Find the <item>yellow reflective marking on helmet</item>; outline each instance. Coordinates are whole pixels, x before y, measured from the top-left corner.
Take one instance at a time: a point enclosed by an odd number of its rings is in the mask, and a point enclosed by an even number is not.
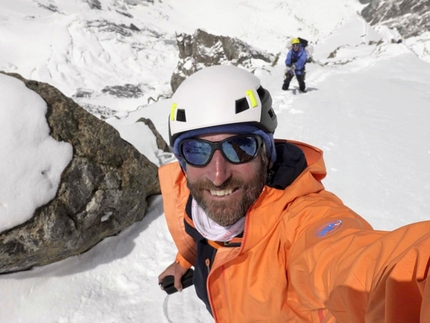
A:
[[[170,119],[171,121],[175,121],[175,120],[177,105],[176,103],[173,103],[171,109],[170,115]]]
[[[247,90],[246,92],[246,96],[248,97],[250,102],[251,108],[254,108],[258,106],[258,101],[257,101],[253,90]]]

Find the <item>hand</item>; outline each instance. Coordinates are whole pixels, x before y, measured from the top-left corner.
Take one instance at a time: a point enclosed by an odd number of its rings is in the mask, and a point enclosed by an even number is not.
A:
[[[169,266],[158,276],[158,280],[159,284],[163,281],[164,277],[171,275],[174,277],[174,284],[175,288],[179,291],[182,291],[183,287],[181,281],[182,276],[185,274],[188,269],[183,267],[179,264],[179,263],[175,262]],[[161,286],[160,284],[160,288],[163,289]]]
[[[290,75],[293,76],[294,74],[295,73],[293,68],[288,68],[285,70],[285,74],[284,74],[286,78],[289,74]]]

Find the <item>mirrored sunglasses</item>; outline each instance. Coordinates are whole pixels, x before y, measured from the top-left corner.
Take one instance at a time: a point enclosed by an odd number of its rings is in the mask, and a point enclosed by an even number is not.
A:
[[[179,146],[179,150],[182,158],[189,164],[196,167],[203,167],[207,165],[212,158],[215,151],[220,150],[224,158],[232,164],[241,164],[249,162],[257,156],[259,148],[261,147],[262,139],[259,135],[238,135],[221,140],[223,141],[214,142],[196,138],[186,139],[181,142]]]

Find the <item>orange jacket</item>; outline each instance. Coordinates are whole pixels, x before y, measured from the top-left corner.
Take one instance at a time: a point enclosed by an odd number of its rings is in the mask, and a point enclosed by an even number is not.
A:
[[[430,322],[430,288],[427,280],[430,250],[430,222],[423,222],[406,226],[392,232],[374,231],[366,221],[347,207],[333,194],[325,190],[321,182],[326,174],[322,153],[319,149],[302,143],[292,142],[304,151],[308,166],[295,181],[283,191],[266,186],[257,201],[247,213],[244,232],[240,247],[230,248],[219,245],[207,279],[207,288],[210,305],[215,321],[221,323],[271,322],[275,323],[290,322],[343,322],[347,323],[380,322]],[[193,223],[184,210],[189,196],[185,178],[177,162],[160,167],[159,172],[167,224],[178,249],[177,260],[185,267],[191,267],[196,261],[196,243],[184,230],[184,220]]]

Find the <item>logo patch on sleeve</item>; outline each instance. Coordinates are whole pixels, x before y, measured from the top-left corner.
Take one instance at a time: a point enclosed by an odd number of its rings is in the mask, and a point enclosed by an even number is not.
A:
[[[318,237],[325,237],[332,234],[338,230],[339,230],[342,225],[342,221],[340,220],[336,220],[327,223],[321,226],[316,230],[315,235]]]

